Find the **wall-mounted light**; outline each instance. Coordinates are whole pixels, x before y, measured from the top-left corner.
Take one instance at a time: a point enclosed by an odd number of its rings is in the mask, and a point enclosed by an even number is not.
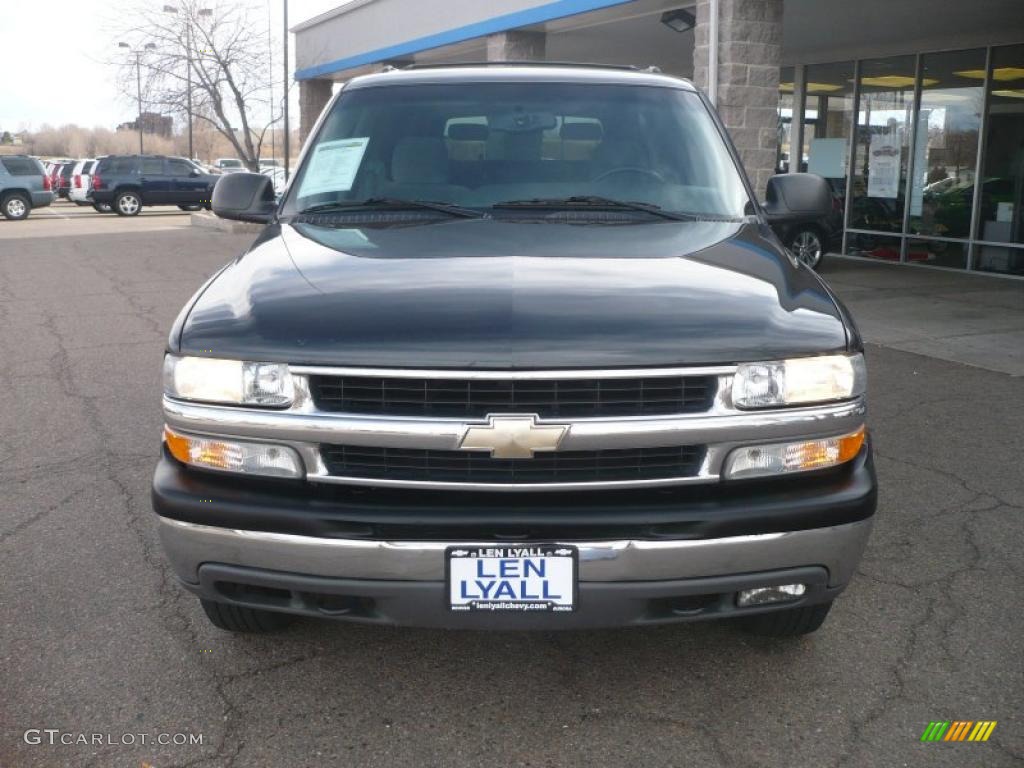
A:
[[[667,11],[662,14],[660,19],[661,23],[678,33],[689,31],[695,26],[695,16],[691,11],[681,8]]]

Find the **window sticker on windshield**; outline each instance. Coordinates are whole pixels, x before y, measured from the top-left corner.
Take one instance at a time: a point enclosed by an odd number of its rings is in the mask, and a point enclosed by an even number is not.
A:
[[[369,141],[369,137],[361,137],[322,142],[316,146],[313,155],[309,160],[298,197],[304,197],[327,192],[339,192],[350,191],[360,166]]]

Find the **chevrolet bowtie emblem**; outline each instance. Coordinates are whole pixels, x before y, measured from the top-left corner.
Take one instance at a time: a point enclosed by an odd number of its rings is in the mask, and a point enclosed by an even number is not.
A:
[[[532,458],[537,451],[555,451],[562,439],[569,429],[569,425],[557,425],[537,424],[537,415],[488,415],[488,425],[468,426],[458,447],[463,450],[489,451],[492,458],[503,459],[517,459]]]

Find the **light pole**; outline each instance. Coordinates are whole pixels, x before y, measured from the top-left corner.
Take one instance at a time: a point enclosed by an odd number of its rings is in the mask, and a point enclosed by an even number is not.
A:
[[[191,75],[192,62],[191,55],[191,18],[185,20],[185,36],[187,85],[186,86],[188,141],[188,156],[191,161],[194,157],[193,140],[193,120],[192,116]],[[212,14],[212,10],[208,8],[201,8],[196,10],[197,16],[208,16]],[[179,9],[170,5],[163,5],[163,12],[177,14]]]
[[[134,49],[129,43],[119,42],[117,47],[129,49],[136,56],[137,72],[137,89],[138,111],[137,126],[139,138],[139,153],[143,154],[143,117],[141,83],[141,58],[146,50],[153,50],[157,47],[152,43],[147,43],[140,49]]]
[[[283,58],[284,78],[283,128],[284,132],[284,170],[285,182],[287,183],[289,175],[290,153],[289,116],[288,111],[289,91],[288,34],[288,0],[283,0],[283,30],[284,52]]]

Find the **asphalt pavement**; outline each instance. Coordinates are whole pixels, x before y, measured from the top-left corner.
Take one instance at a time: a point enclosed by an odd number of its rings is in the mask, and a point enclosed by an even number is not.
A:
[[[0,768],[230,766],[620,766],[1009,767],[1024,764],[1024,482],[1020,468],[1024,439],[1024,378],[874,344],[869,347],[871,415],[881,489],[875,531],[859,573],[818,634],[800,640],[758,640],[723,622],[613,631],[529,634],[425,631],[303,621],[273,637],[232,636],[210,626],[195,599],[176,585],[156,540],[148,489],[160,442],[160,365],[166,333],[179,308],[209,274],[243,250],[252,238],[189,227],[187,214],[155,210],[131,220],[60,207],[22,223],[0,222],[0,701]],[[987,743],[921,743],[921,733],[932,720],[998,720]],[[845,263],[833,268],[853,285],[856,269]]]

